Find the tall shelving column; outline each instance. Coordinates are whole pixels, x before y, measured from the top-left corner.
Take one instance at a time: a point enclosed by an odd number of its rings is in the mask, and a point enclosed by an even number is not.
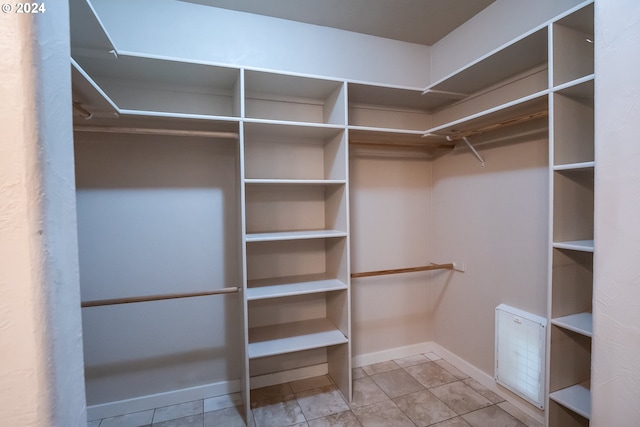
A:
[[[589,425],[591,400],[589,388],[591,366],[594,233],[594,177],[596,162],[594,155],[594,127],[593,2],[550,25],[552,51],[551,70],[552,92],[550,99],[550,170],[552,241],[550,252],[550,264],[549,314],[551,326],[549,333],[549,376],[548,425],[566,427]]]
[[[250,70],[244,70],[243,159],[243,243],[246,274],[243,289],[246,327],[245,331],[246,405],[250,405],[250,388],[265,384],[263,378],[278,378],[282,382],[288,381],[282,372],[326,365],[326,371],[347,400],[351,395],[351,368],[348,217],[346,87],[344,82]]]

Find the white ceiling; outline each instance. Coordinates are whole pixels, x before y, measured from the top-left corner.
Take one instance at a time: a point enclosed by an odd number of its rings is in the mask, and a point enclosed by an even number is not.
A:
[[[308,23],[409,42],[432,45],[492,3],[496,0],[182,0],[194,3]]]

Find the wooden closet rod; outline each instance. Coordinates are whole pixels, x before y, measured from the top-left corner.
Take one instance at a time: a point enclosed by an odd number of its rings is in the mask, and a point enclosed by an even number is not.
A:
[[[455,148],[455,144],[449,143],[385,143],[381,143],[361,141],[357,141],[350,140],[349,143],[351,145],[356,145],[374,147],[406,148],[423,149],[451,149]]]
[[[239,287],[228,287],[212,291],[193,293],[167,294],[159,295],[135,297],[112,299],[98,300],[82,302],[81,306],[82,308],[114,305],[134,303],[144,302],[165,300],[187,298],[205,296],[224,294],[235,293],[239,291]]]
[[[495,130],[505,127],[511,126],[525,122],[549,116],[548,115],[548,110],[543,110],[537,112],[528,114],[505,120],[476,129],[461,131],[453,131],[453,134],[445,136],[448,141],[453,141]],[[434,134],[426,134],[423,136],[434,136]]]
[[[118,133],[123,134],[163,135],[168,136],[180,136],[205,137],[231,139],[238,139],[238,133],[232,132],[209,131],[201,130],[158,129],[148,128],[106,127],[108,126],[74,126],[74,131],[85,132]]]
[[[398,269],[382,270],[365,272],[357,273],[352,273],[350,278],[359,278],[394,274],[407,273],[425,271],[441,269],[453,270],[455,267],[453,263],[449,263],[447,264],[431,264],[433,265],[415,267]]]

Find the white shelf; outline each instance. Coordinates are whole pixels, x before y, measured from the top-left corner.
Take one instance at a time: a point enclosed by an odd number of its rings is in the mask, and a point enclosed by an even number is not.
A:
[[[100,115],[116,117],[118,112],[118,108],[105,92],[100,88],[73,58],[71,59],[72,85],[72,100],[81,104],[83,108],[90,112],[93,116]]]
[[[594,252],[594,240],[580,240],[578,241],[574,241],[554,242],[553,247],[557,249],[563,249],[580,251],[585,252]]]
[[[571,315],[555,318],[551,320],[551,323],[557,326],[577,333],[585,336],[592,337],[593,326],[592,313],[579,313]]]
[[[318,274],[314,275],[310,275],[253,280],[248,281],[247,300],[255,300],[308,294],[344,290],[348,288],[347,284],[340,280],[335,278],[328,278],[326,274]]]
[[[259,124],[275,126],[292,127],[303,127],[307,128],[328,129],[329,131],[342,130],[344,129],[344,125],[327,123],[322,123],[302,121],[288,120],[273,119],[251,118],[245,118],[244,121],[248,124]],[[334,134],[337,132],[331,132]]]
[[[581,98],[593,98],[594,94],[594,83],[595,75],[591,74],[565,83],[558,85],[553,88],[553,91],[566,95]]]
[[[86,0],[70,0],[69,7],[70,29],[70,39],[72,48],[72,52],[81,51],[89,51],[93,50],[97,51],[108,52],[115,49],[114,45],[112,41],[90,3]]]
[[[304,230],[302,231],[289,231],[275,232],[251,233],[246,235],[246,242],[284,241],[293,240],[318,239],[342,237],[347,237],[347,232],[336,230]]]
[[[429,86],[425,96],[431,96],[430,91],[441,91],[471,94],[547,62],[548,46],[547,27],[544,26],[517,39],[493,51],[452,74]]]
[[[105,52],[86,54],[79,52],[73,57],[93,80],[113,101],[120,110],[129,114],[148,111],[155,115],[161,114],[176,115],[191,118],[221,117],[228,118],[239,118],[239,94],[240,70],[233,68],[204,63],[162,59],[146,56],[120,52],[118,56]]]
[[[338,185],[342,185],[346,184],[346,180],[327,180],[305,179],[245,179],[244,182],[249,185],[314,185],[323,186]]]
[[[595,167],[595,161],[590,161],[588,162],[571,163],[567,164],[555,165],[553,168],[554,171],[592,171]]]
[[[561,405],[573,411],[587,419],[590,419],[591,407],[591,401],[590,390],[582,385],[573,385],[575,386],[568,387],[549,394],[549,398]]]
[[[459,96],[452,96],[451,94],[431,93],[427,96],[422,95],[423,89],[388,86],[357,83],[348,83],[348,97],[350,105],[358,104],[367,105],[372,105],[404,109],[414,109],[428,111],[454,101],[460,98]]]
[[[314,319],[302,321],[254,328],[249,329],[248,355],[250,359],[294,352],[311,349],[347,343],[348,339],[330,322],[326,319]]]
[[[444,137],[453,133],[464,130],[471,130],[475,128],[492,124],[522,115],[534,113],[548,109],[548,96],[549,90],[544,90],[534,94],[482,111],[430,129],[424,133],[428,135],[431,134]]]
[[[310,123],[289,121],[262,119],[252,119],[244,118],[246,138],[259,138],[260,140],[274,138],[300,138],[304,140],[321,139],[328,139],[336,136],[346,128],[341,125],[326,124],[309,122]]]

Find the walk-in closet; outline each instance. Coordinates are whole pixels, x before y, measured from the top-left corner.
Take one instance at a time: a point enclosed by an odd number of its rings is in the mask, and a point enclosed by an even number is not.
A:
[[[588,426],[590,422],[594,290],[594,207],[597,164],[594,137],[594,1],[486,1],[449,32],[428,45],[271,16],[265,11],[243,11],[216,0],[153,1],[73,0],[70,5],[75,171],[86,396],[89,423],[103,427],[130,414],[157,414],[139,424],[161,423],[162,408],[199,401],[204,425],[209,413],[232,407],[246,425],[268,425],[256,418],[265,410],[258,397],[286,384],[295,397],[268,408],[298,404],[302,415],[283,425],[377,425],[363,402],[366,384],[381,388],[380,412],[400,413],[410,425],[481,425],[479,409],[510,418],[512,424],[558,427]],[[467,386],[488,400],[474,409],[461,409],[450,395]],[[428,394],[441,415],[426,422],[417,412],[417,393]],[[305,403],[314,390],[325,390],[336,411]],[[431,383],[419,369],[437,369],[442,383]],[[319,386],[297,391],[295,386],[311,378]],[[411,384],[398,388],[391,371]],[[458,381],[447,393],[437,387]]]

